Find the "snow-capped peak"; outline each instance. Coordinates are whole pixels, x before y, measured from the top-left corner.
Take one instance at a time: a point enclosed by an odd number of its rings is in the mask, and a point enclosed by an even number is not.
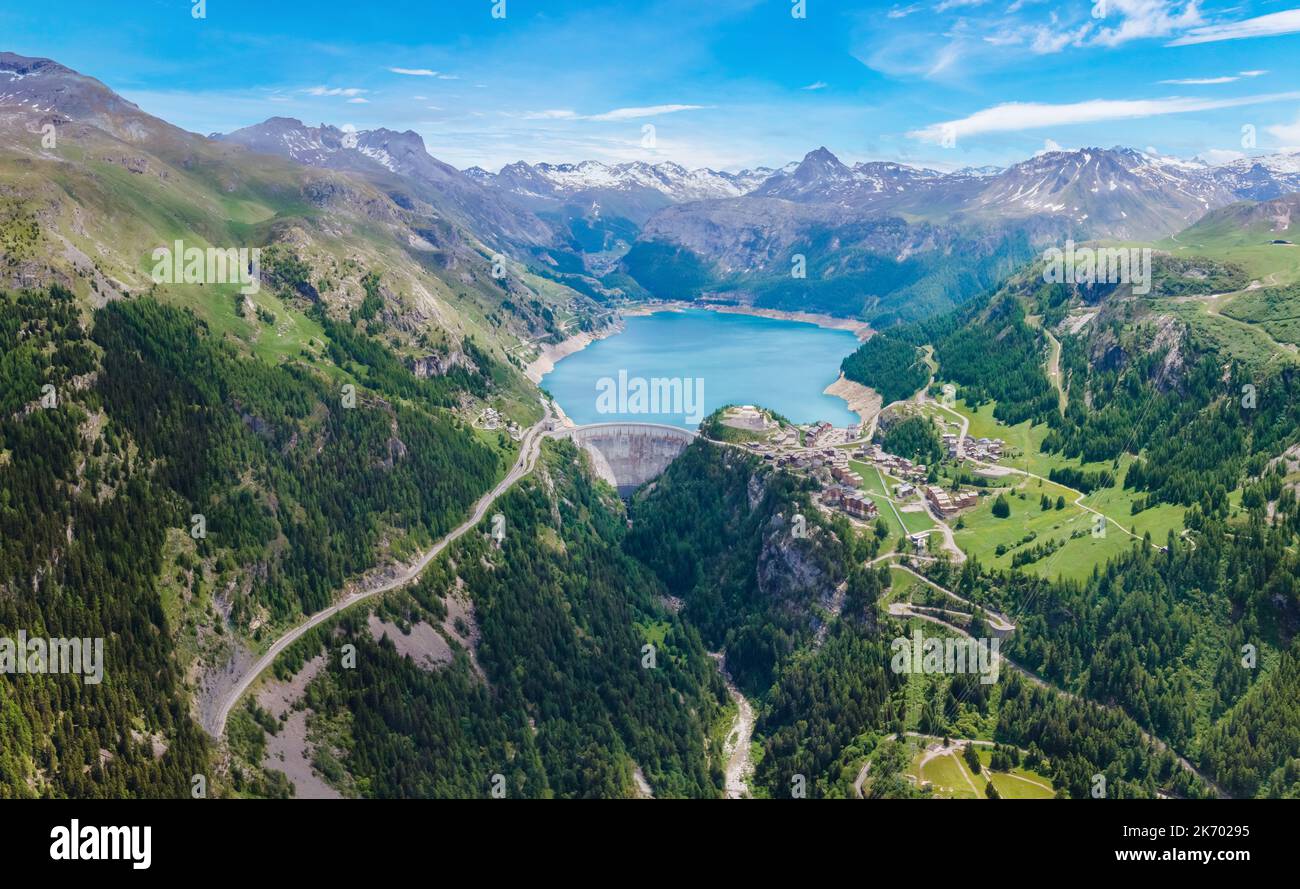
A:
[[[559,164],[517,162],[504,167],[495,176],[479,167],[464,171],[478,181],[499,186],[523,195],[563,197],[592,190],[649,190],[659,192],[675,202],[740,196],[747,193],[771,175],[771,170],[763,168],[736,173],[720,172],[705,168],[690,170],[676,163],[667,161],[654,164],[636,161],[612,165],[592,160]]]

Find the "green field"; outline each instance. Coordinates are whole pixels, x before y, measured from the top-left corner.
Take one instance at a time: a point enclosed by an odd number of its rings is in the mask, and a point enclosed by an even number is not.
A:
[[[1267,223],[1246,227],[1227,215],[1216,219],[1212,216],[1173,237],[1157,244],[1155,248],[1166,251],[1177,258],[1201,256],[1244,267],[1248,273],[1270,285],[1283,285],[1300,280],[1300,247],[1276,245],[1270,242],[1279,237]]]
[[[990,773],[990,779],[1003,799],[1050,799],[1054,798],[1054,792],[1038,785],[1018,774],[1019,770],[1015,770],[1011,773]]]
[[[1200,298],[1152,300],[1153,308],[1173,314],[1208,336],[1231,356],[1252,365],[1297,360],[1296,344],[1300,342],[1300,311],[1294,310],[1300,294],[1290,295],[1300,278],[1300,246],[1271,244],[1278,236],[1270,222],[1262,221],[1246,226],[1227,209],[1156,245],[1157,249],[1167,251],[1176,258],[1205,258],[1240,266],[1258,289],[1238,291]]]
[[[1198,299],[1184,301],[1164,300],[1156,302],[1153,307],[1177,317],[1212,340],[1224,354],[1253,367],[1261,367],[1278,362],[1295,362],[1297,353],[1295,345],[1289,341],[1281,342],[1270,333],[1268,327],[1273,325],[1283,337],[1293,336],[1293,327],[1283,322],[1268,325],[1249,322],[1220,313],[1221,309],[1232,304],[1232,299]]]
[[[1236,320],[1256,325],[1285,348],[1300,343],[1300,287],[1268,287],[1243,293],[1230,298],[1219,307],[1220,314]],[[1300,252],[1296,260],[1300,264]]]
[[[995,497],[984,497],[978,506],[962,515],[962,528],[955,530],[954,536],[959,547],[988,567],[1010,570],[1015,553],[1054,541],[1061,543],[1062,547],[1035,562],[1020,566],[1020,570],[1049,578],[1062,577],[1078,579],[1088,576],[1094,565],[1101,564],[1121,553],[1131,545],[1133,539],[1112,525],[1106,527],[1104,536],[1093,536],[1094,515],[1068,502],[1073,496],[1068,489],[1048,482],[1009,475],[1015,486],[1006,491],[1012,514],[1006,518],[997,518],[992,512]],[[1067,504],[1063,510],[1041,510],[1039,499],[1044,492],[1054,503],[1058,496],[1066,496]],[[998,555],[998,546],[1006,548],[1002,555]]]
[[[1010,570],[1015,552],[1055,541],[1062,545],[1052,553],[1021,567],[1023,571],[1046,577],[1084,578],[1098,565],[1119,554],[1135,541],[1124,529],[1128,529],[1139,537],[1149,532],[1155,544],[1162,544],[1169,532],[1182,532],[1184,508],[1165,504],[1132,515],[1131,508],[1140,495],[1119,485],[1133,458],[1125,455],[1117,467],[1108,462],[1087,463],[1040,451],[1049,427],[1026,422],[1010,427],[994,419],[991,402],[973,410],[960,400],[951,409],[969,420],[968,436],[998,438],[1007,443],[1009,456],[1000,465],[1034,474],[1042,479],[1014,473],[989,480],[989,494],[974,508],[961,513],[961,529],[955,529],[956,544],[988,566]],[[1092,535],[1094,514],[1076,504],[1080,493],[1045,479],[1051,470],[1069,467],[1089,471],[1110,470],[1118,480],[1115,487],[1097,489],[1079,502],[1100,512],[1108,518],[1103,538]],[[1012,508],[1007,519],[991,515],[996,492],[1005,492]],[[1054,507],[1046,512],[1040,508],[1040,497],[1046,493]],[[927,410],[952,423],[952,415],[933,406]],[[1064,510],[1054,509],[1058,497],[1065,498]],[[1000,557],[996,552],[1000,545],[1007,549]],[[1021,542],[1031,534],[1036,536],[1028,542]]]
[[[880,515],[889,526],[891,538],[896,538],[912,533],[933,529],[937,525],[925,510],[913,511],[904,511],[899,503],[890,504],[891,497],[886,488],[892,490],[900,481],[884,474],[872,464],[851,460],[849,467],[863,478],[862,490],[875,501],[880,511]]]
[[[911,602],[915,589],[923,584],[915,576],[892,565],[890,567],[891,585],[888,594],[881,598],[881,604],[898,601]]]
[[[983,797],[983,783],[978,776],[973,776],[969,769],[959,756],[950,753],[937,756],[931,759],[923,766],[919,765],[920,760],[925,754],[917,754],[917,772],[922,784],[928,781],[936,797],[952,799],[977,799]]]
[[[980,761],[995,787],[1004,798],[1039,799],[1050,799],[1055,797],[1050,779],[1034,771],[1020,767],[1013,768],[1008,772],[987,772],[992,758],[992,752],[989,748],[981,746],[977,750]]]
[[[990,780],[1003,799],[1053,799],[1055,794],[1049,779],[1033,771],[1017,767],[1008,772],[990,772],[988,768],[993,751],[983,745],[978,745],[976,751],[982,767],[979,774],[973,774],[955,745],[952,751],[932,757],[923,767],[919,764],[925,755],[924,750],[918,750],[909,773],[916,780],[929,783],[936,798],[949,799],[986,799],[986,787]]]
[[[159,295],[164,299],[189,308],[204,321],[218,338],[232,338],[247,344],[252,353],[272,364],[299,358],[304,350],[316,357],[323,355],[324,332],[319,324],[266,289],[248,297],[253,303],[274,315],[274,321],[268,322],[254,314],[249,317],[241,317],[237,308],[244,298],[237,285],[169,285],[160,289]]]
[[[1114,519],[1140,536],[1149,532],[1154,543],[1162,544],[1170,531],[1182,533],[1185,508],[1179,505],[1163,504],[1143,510],[1135,515],[1131,513],[1132,504],[1139,498],[1133,491],[1125,491],[1118,481],[1115,487],[1098,489],[1085,497],[1082,502]],[[1122,480],[1134,458],[1128,454],[1120,460],[1119,469],[1115,471],[1117,480]],[[1108,464],[1083,464],[1088,468],[1098,468]]]

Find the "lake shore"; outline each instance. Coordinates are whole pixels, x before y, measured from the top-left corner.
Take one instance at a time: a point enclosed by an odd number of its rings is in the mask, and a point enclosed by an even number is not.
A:
[[[558,361],[584,349],[593,342],[620,332],[625,328],[621,320],[612,325],[594,333],[584,332],[570,336],[558,343],[541,345],[540,355],[526,366],[524,375],[537,386],[545,375],[553,370]]]
[[[869,324],[862,321],[823,314],[759,308],[750,306],[679,301],[665,301],[653,303],[640,304],[623,309],[622,313],[625,317],[644,316],[662,312],[678,312],[690,309],[697,309],[727,314],[739,314],[813,324],[826,329],[844,330],[852,333],[861,341],[866,341],[874,332]]]
[[[839,378],[824,389],[823,393],[842,399],[848,406],[849,410],[857,414],[861,420],[863,437],[869,437],[874,430],[874,424],[884,403],[882,397],[873,389],[848,379],[841,374]]]

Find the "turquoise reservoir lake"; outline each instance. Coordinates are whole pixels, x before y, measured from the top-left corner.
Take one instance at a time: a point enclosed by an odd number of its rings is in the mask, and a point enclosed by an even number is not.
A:
[[[799,322],[695,309],[628,317],[625,330],[562,359],[540,382],[576,424],[619,421],[652,422],[693,427],[716,408],[729,404],[755,404],[771,408],[797,424],[823,420],[842,427],[859,421],[842,400],[822,391],[838,378],[840,362],[860,345],[854,333]]]

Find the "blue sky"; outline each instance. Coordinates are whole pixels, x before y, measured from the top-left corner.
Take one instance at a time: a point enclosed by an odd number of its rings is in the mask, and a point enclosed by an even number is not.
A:
[[[381,125],[420,132],[433,154],[460,167],[525,161],[648,160],[728,169],[784,164],[823,144],[847,162],[884,159],[943,168],[1012,163],[1047,147],[1126,146],[1215,160],[1300,146],[1300,0],[898,0],[894,2],[795,0],[504,0],[505,18],[492,17],[501,0],[206,1],[204,18],[194,18],[192,0],[136,0],[128,5],[96,0],[62,0],[58,4],[8,1],[0,11],[0,50],[50,57],[103,81],[150,112],[196,132],[226,131],[276,115],[367,128]],[[643,147],[643,126],[655,127],[655,147]]]

